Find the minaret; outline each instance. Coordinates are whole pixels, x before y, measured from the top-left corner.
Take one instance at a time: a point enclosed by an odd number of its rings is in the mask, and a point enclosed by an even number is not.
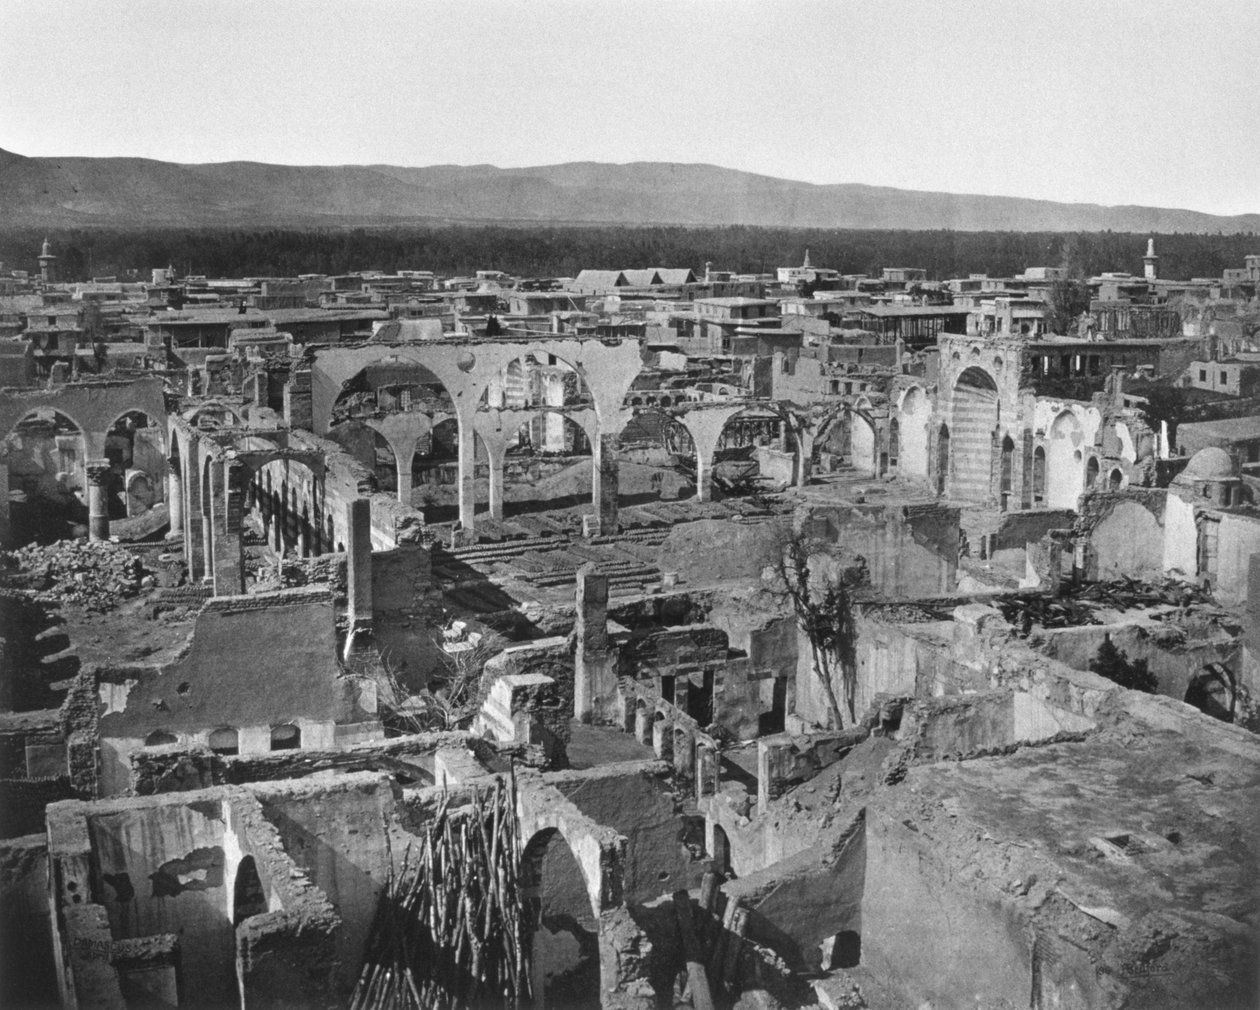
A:
[[[1157,279],[1157,265],[1158,257],[1155,252],[1153,237],[1148,239],[1148,247],[1144,259],[1144,275],[1146,280],[1152,282]]]
[[[51,251],[51,246],[49,240],[45,237],[38,260],[40,265],[40,271],[42,280],[47,283],[52,281],[55,270],[55,262],[57,258]]]
[[[808,246],[805,251],[804,260],[802,265],[802,269],[807,270],[811,268],[810,258]]]

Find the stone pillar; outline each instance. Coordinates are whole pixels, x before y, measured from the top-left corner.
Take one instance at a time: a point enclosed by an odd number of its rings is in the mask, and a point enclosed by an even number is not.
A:
[[[89,539],[95,541],[109,540],[110,526],[108,512],[107,483],[111,464],[106,460],[88,460],[85,467],[88,485]]]
[[[647,746],[651,746],[652,738],[652,730],[653,712],[646,707],[636,707],[634,726],[634,735],[639,742]]]
[[[407,506],[411,505],[413,488],[411,462],[410,456],[404,461],[401,455],[395,450],[395,459],[397,479],[397,499],[399,503]]]
[[[240,595],[244,593],[244,570],[241,537],[243,517],[243,492],[234,478],[232,464],[227,460],[212,462],[211,473],[213,549],[212,573],[215,596]]]
[[[504,503],[503,499],[504,481],[505,452],[488,451],[489,480],[489,507],[491,520],[502,521],[504,517]]]
[[[697,800],[717,793],[719,788],[719,770],[720,764],[717,752],[713,745],[708,741],[698,740],[695,753],[696,793]]]
[[[461,416],[458,421],[458,480],[459,520],[464,530],[470,532],[474,529],[475,497],[475,435],[472,423]]]
[[[201,488],[198,473],[197,456],[191,453],[181,461],[183,469],[182,477],[185,507],[185,524],[184,535],[185,557],[190,582],[196,582],[204,573],[204,559],[202,529],[204,520],[201,511]]]
[[[713,467],[711,459],[706,459],[703,453],[697,453],[697,460],[696,499],[701,502],[708,502],[712,500]]]
[[[356,498],[347,505],[347,573],[348,617],[352,629],[357,626],[370,625],[373,618],[372,579],[371,504],[367,498]]]
[[[593,464],[592,482],[593,486],[593,502],[599,522],[599,533],[604,536],[618,532],[619,467],[616,452],[616,436],[600,434],[592,444]]]
[[[576,584],[574,717],[585,723],[607,716],[611,711],[617,688],[613,656],[609,646],[607,624],[608,576],[597,571],[592,561],[578,569]]]
[[[184,524],[184,500],[182,478],[177,460],[168,460],[167,502],[169,526],[168,539],[183,538]]]
[[[306,367],[293,369],[284,390],[284,416],[289,428],[301,428],[313,431],[312,409],[312,380],[310,368]]]

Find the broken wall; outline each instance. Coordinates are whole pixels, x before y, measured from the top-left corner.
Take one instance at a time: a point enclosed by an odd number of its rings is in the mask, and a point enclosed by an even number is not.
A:
[[[662,762],[636,762],[586,770],[549,773],[544,779],[594,822],[610,827],[627,839],[624,867],[624,896],[628,902],[643,903],[675,890],[696,887],[707,864],[695,857],[683,842],[688,825],[679,811],[680,801],[667,782],[671,769]]]
[[[130,757],[154,731],[168,733],[184,744],[208,744],[209,733],[225,727],[237,730],[241,754],[271,751],[271,726],[289,724],[299,727],[301,748],[334,746],[336,723],[357,722],[375,715],[356,710],[354,682],[339,675],[332,600],[324,589],[294,589],[249,596],[213,598],[198,615],[188,649],[180,659],[164,667],[101,668],[97,672],[100,699],[101,795],[120,795],[128,790]]]

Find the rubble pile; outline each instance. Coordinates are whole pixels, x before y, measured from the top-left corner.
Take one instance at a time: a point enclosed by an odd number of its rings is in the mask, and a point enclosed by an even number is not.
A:
[[[20,572],[20,581],[39,601],[80,606],[88,610],[103,612],[112,609],[122,600],[137,596],[151,577],[139,559],[126,548],[112,543],[71,539],[44,546],[34,544],[5,553],[4,558],[8,565],[16,565]]]

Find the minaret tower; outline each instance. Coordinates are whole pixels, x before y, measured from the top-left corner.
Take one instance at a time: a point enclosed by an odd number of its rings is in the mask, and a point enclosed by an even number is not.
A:
[[[1146,280],[1152,282],[1157,279],[1157,267],[1158,257],[1155,252],[1154,241],[1153,237],[1148,239],[1148,245],[1146,253],[1144,257],[1144,276]]]
[[[40,269],[41,279],[46,283],[50,282],[54,279],[55,269],[55,265],[57,257],[51,252],[51,246],[47,236],[44,240],[38,260],[40,265]]]
[[[808,246],[805,251],[802,269],[807,270],[811,269],[810,256]]]

